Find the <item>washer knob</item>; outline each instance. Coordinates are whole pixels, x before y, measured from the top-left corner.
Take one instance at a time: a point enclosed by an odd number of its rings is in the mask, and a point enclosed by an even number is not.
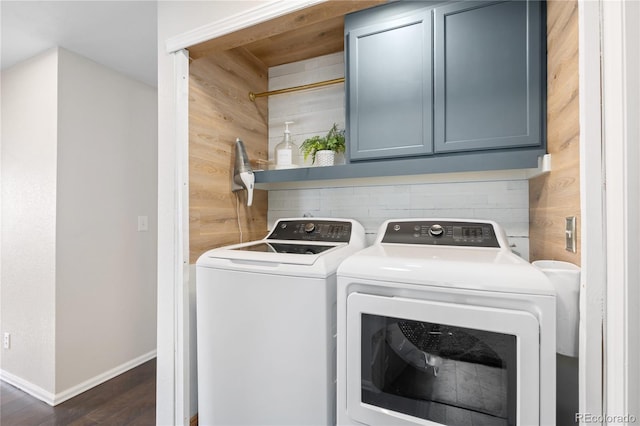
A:
[[[438,224],[433,224],[429,229],[429,235],[431,235],[433,237],[440,237],[443,235],[444,231],[443,227],[442,226]]]
[[[311,222],[304,224],[304,230],[306,233],[310,233],[314,231],[315,229],[315,224]]]

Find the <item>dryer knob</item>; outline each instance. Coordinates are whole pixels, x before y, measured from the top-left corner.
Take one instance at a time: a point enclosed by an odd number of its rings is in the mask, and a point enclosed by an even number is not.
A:
[[[315,224],[311,222],[307,223],[306,223],[304,227],[304,231],[307,233],[310,233],[314,231],[315,229]]]
[[[429,235],[431,235],[433,237],[440,237],[443,235],[444,231],[443,227],[441,225],[435,224],[431,226],[429,230]]]

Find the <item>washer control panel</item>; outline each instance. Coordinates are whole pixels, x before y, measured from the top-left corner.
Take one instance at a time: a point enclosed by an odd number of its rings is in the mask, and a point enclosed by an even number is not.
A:
[[[488,223],[476,222],[442,221],[419,220],[415,221],[389,221],[381,243],[395,243],[429,245],[484,247],[500,248],[499,243],[492,225]]]
[[[352,226],[351,222],[326,220],[315,220],[309,217],[308,220],[285,220],[277,222],[273,230],[266,239],[283,240],[314,241],[339,242],[344,242],[348,243],[350,241]]]

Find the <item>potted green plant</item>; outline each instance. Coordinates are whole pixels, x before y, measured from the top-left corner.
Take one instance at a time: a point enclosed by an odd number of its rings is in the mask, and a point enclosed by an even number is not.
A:
[[[314,136],[305,140],[301,146],[305,161],[311,154],[313,165],[318,159],[318,165],[323,166],[329,166],[334,164],[335,160],[335,153],[341,153],[345,152],[345,133],[344,129],[340,130],[335,122],[329,131],[326,136]]]

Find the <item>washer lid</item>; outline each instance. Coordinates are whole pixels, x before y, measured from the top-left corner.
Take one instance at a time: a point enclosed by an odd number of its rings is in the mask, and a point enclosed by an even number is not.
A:
[[[354,252],[363,248],[365,243],[365,234],[362,225],[351,219],[323,218],[284,218],[277,221],[269,235],[260,240],[231,245],[210,250],[202,254],[196,262],[197,266],[232,269],[261,269],[273,273],[283,273],[324,274],[335,273],[339,263],[346,257]]]
[[[263,242],[256,242],[256,243],[240,247],[233,248],[232,250],[266,253],[289,253],[307,255],[311,255],[318,254],[337,246],[334,245],[315,245],[303,244],[281,243],[266,240]]]
[[[241,261],[246,264],[252,263],[257,264],[273,263],[277,264],[304,265],[308,266],[312,265],[322,256],[347,245],[346,243],[337,244],[305,242],[300,244],[296,244],[291,241],[267,240],[261,240],[252,242],[238,244],[210,250],[202,255],[197,264],[202,265],[210,263],[215,259],[227,259]]]

